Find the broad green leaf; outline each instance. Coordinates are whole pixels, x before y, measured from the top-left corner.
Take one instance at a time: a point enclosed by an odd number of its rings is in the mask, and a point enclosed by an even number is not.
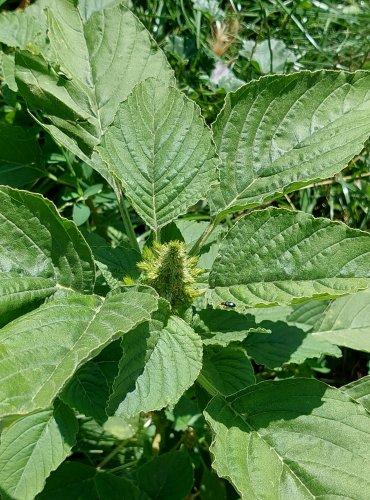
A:
[[[0,126],[0,148],[1,152],[0,165],[0,184],[7,185],[13,187],[21,187],[31,183],[46,174],[42,164],[42,160],[41,151],[37,142],[35,130],[28,130],[24,127],[16,126],[3,123]]]
[[[137,267],[137,264],[142,258],[140,254],[125,242],[121,242],[119,246],[113,247],[103,238],[95,233],[84,231],[83,234],[91,249],[96,260],[110,272],[114,278],[122,282],[122,280],[125,276],[129,276],[136,280],[139,276],[140,272]]]
[[[105,162],[110,172],[117,177],[138,213],[152,229],[156,231],[187,211],[189,207],[205,197],[216,178],[216,168],[218,161],[215,156],[215,149],[211,139],[211,133],[200,115],[200,109],[181,92],[173,87],[166,86],[160,80],[150,79],[138,84],[125,102],[121,104],[113,123],[108,129],[97,151]]]
[[[3,52],[0,55],[0,80],[2,79],[9,89],[13,91],[13,92],[17,92],[18,88],[15,81],[14,73],[15,65],[14,54],[7,54]]]
[[[107,472],[99,471],[94,467],[78,462],[65,462],[48,478],[45,488],[42,493],[37,496],[37,500],[65,500],[66,498],[84,500],[121,500],[125,499],[134,500],[149,500],[149,498],[144,492],[140,492],[138,488],[130,481],[124,478],[116,476]]]
[[[220,479],[215,473],[210,471],[206,466],[204,466],[201,485],[200,486],[200,496],[202,500],[227,500],[225,482]]]
[[[54,205],[39,195],[0,186],[0,327],[21,313],[36,307],[45,299],[61,289],[71,289],[83,292],[91,292],[94,285],[94,263],[90,249],[73,223],[60,217]]]
[[[138,469],[137,474],[138,483],[140,488],[147,493],[150,498],[156,499],[177,500],[186,498],[190,491],[193,485],[193,467],[189,455],[184,449],[163,454],[155,458]]]
[[[314,326],[313,332],[313,336],[327,341],[337,345],[348,347],[352,349],[368,352],[370,352],[370,290],[368,289],[361,292],[341,298],[331,302],[322,316]]]
[[[0,455],[0,491],[15,500],[33,500],[37,494],[43,489],[46,479],[52,470],[56,469],[71,452],[72,447],[75,443],[78,425],[73,412],[69,408],[58,402],[54,409],[45,409],[20,418],[1,434]]]
[[[200,311],[194,316],[192,325],[195,331],[201,335],[205,345],[213,345],[226,346],[233,342],[241,342],[247,337],[250,332],[269,333],[269,330],[260,327],[255,322],[253,316],[239,314],[233,311],[205,309]]]
[[[369,285],[370,281],[370,234],[349,228],[342,223],[332,222],[326,219],[316,219],[305,213],[273,208],[265,210],[253,212],[238,221],[229,232],[223,241],[209,277],[210,289],[208,293],[211,303],[218,307],[222,301],[231,300],[236,304],[238,310],[243,310],[243,306],[247,307],[289,304],[311,298],[332,298],[354,292]]]
[[[255,385],[226,398],[215,396],[206,409],[205,416],[215,435],[211,448],[214,459],[213,466],[219,475],[231,481],[243,499],[281,499],[350,498],[358,500],[367,500],[370,489],[370,419],[366,410],[343,392],[313,379],[290,379],[281,381],[268,381]]]
[[[370,375],[369,375],[341,387],[341,390],[347,393],[349,396],[357,401],[370,413]]]
[[[210,348],[204,350],[204,355],[203,366],[199,380],[200,384],[212,394],[220,394],[227,396],[245,388],[250,385],[255,384],[255,379],[253,367],[245,352],[241,348],[225,347],[218,347],[210,349]]]
[[[32,9],[20,10],[11,12],[7,11],[0,13],[0,42],[10,47],[25,48],[36,50],[37,46],[42,47],[45,45],[46,32],[42,17],[36,15],[35,7]]]
[[[310,301],[292,305],[292,309],[286,320],[288,324],[296,326],[306,331],[312,330],[312,329],[315,324],[323,315],[330,303],[330,301],[326,300],[314,300]]]
[[[99,11],[112,6],[112,4],[116,4],[129,3],[122,0],[78,0],[78,7],[81,17],[84,21],[88,20],[94,12]]]
[[[112,295],[104,299],[93,295],[87,296],[75,294],[48,302],[31,312],[13,321],[0,330],[0,377],[2,381],[0,388],[0,415],[23,414],[48,406],[80,366],[94,357],[108,344],[150,318],[150,314],[157,308],[157,298],[153,294],[132,290],[128,287],[126,291]]]
[[[114,379],[118,371],[118,364],[122,354],[122,350],[120,346],[120,340],[111,343],[96,357],[82,366],[73,376],[59,395],[64,402],[84,415],[93,417],[97,422],[102,423],[107,421],[107,415],[105,409],[111,390]]]
[[[252,308],[248,310],[248,313],[254,316],[257,323],[260,323],[264,321],[271,321],[275,322],[279,321],[283,321],[304,331],[308,331],[312,330],[313,326],[323,314],[330,302],[329,300],[312,300],[286,306],[279,306],[264,308]]]
[[[30,109],[43,109],[42,125],[60,143],[81,158],[90,163],[111,180],[104,165],[98,159],[94,160],[90,159],[94,146],[100,143],[101,138],[107,127],[113,120],[120,103],[127,97],[136,83],[149,77],[158,77],[164,83],[173,80],[172,72],[164,56],[138,19],[124,5],[118,5],[95,12],[85,22],[73,0],[58,0],[48,12],[48,33],[51,49],[48,59],[41,55],[35,55],[25,51],[18,53],[16,57],[16,78],[19,89]]]
[[[60,395],[61,399],[70,406],[74,408],[84,415],[93,417],[98,422],[102,423],[108,418],[105,409],[106,403],[109,397],[110,391],[110,387],[104,373],[99,364],[93,360],[83,365],[74,375]]]
[[[119,365],[120,370],[114,384],[113,392],[110,399],[108,412],[127,418],[145,412],[159,410],[166,406],[176,404],[184,392],[194,383],[201,369],[202,357],[202,344],[201,339],[188,324],[178,317],[172,316],[166,322],[156,319],[140,326],[122,338],[123,355]]]
[[[225,104],[214,125],[215,140],[222,163],[220,174],[221,183],[219,188],[211,193],[211,204],[213,213],[224,213],[258,205],[305,185],[332,176],[342,170],[355,155],[360,152],[370,133],[370,72],[360,72],[353,73],[322,71],[314,72],[305,71],[287,75],[277,75],[265,77],[249,83],[234,93],[228,94]]]
[[[301,364],[307,359],[317,358],[324,354],[336,357],[341,357],[341,350],[336,346],[324,339],[317,338],[310,333],[306,333],[300,329],[280,321],[275,323],[268,321],[264,321],[260,325],[272,332],[268,335],[263,335],[251,333],[243,343],[249,355],[259,364],[264,365],[272,369],[280,367],[284,364],[289,363]]]

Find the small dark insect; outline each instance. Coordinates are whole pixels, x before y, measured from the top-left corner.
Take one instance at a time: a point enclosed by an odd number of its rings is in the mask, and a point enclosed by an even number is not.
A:
[[[225,301],[220,304],[226,307],[235,308],[236,306],[237,305],[233,302],[229,301]]]

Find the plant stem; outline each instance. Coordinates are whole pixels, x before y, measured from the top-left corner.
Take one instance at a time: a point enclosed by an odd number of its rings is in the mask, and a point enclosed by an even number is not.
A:
[[[196,255],[198,254],[201,247],[205,242],[211,234],[217,225],[219,220],[215,219],[209,224],[202,234],[193,246],[189,252],[189,256]]]
[[[126,440],[123,440],[98,464],[97,469],[101,469],[116,455],[124,448],[126,444]]]
[[[115,193],[117,199],[120,212],[122,218],[126,233],[133,248],[140,253],[141,253],[131,221],[128,210],[125,203],[121,190],[115,181],[113,184],[113,189]]]

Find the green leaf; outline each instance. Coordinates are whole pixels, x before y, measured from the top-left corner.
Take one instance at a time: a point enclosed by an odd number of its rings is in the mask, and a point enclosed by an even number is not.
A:
[[[58,402],[54,409],[46,409],[20,418],[1,434],[0,457],[0,491],[15,500],[33,500],[37,494],[43,489],[46,479],[52,471],[58,467],[71,452],[72,446],[77,442],[75,438],[78,430],[78,425],[73,412],[69,408]]]
[[[132,482],[125,479],[106,472],[99,471],[95,468],[78,462],[65,462],[48,478],[45,488],[42,493],[37,496],[37,500],[64,500],[67,498],[83,500],[121,500],[125,499],[134,500],[149,500],[146,494],[140,491]]]
[[[173,409],[174,410],[166,409],[165,412],[167,419],[173,422],[173,429],[177,432],[189,432],[189,427],[192,427],[196,431],[203,432],[205,424],[205,421],[202,412],[199,407],[197,399],[191,399],[191,391],[189,391],[190,394],[185,393],[180,399]]]
[[[136,280],[139,276],[140,272],[136,265],[142,258],[140,253],[138,252],[125,242],[121,242],[118,247],[113,247],[103,238],[97,234],[84,231],[83,234],[91,249],[96,260],[109,271],[114,278],[122,282],[122,280],[125,276],[129,276]]]
[[[94,285],[95,274],[93,258],[90,249],[73,223],[60,217],[54,205],[39,195],[0,186],[0,327],[23,312],[38,306],[46,298],[52,295],[58,290],[74,290],[84,292],[91,292]]]
[[[73,209],[72,214],[73,220],[77,226],[79,226],[83,224],[89,219],[91,212],[89,207],[83,203],[76,203],[73,205]]]
[[[78,0],[78,7],[81,17],[84,21],[88,20],[94,12],[98,11],[103,10],[108,7],[110,7],[114,4],[123,3],[122,0]],[[129,2],[124,2],[127,3]]]
[[[290,379],[281,381],[268,381],[255,385],[226,398],[216,396],[206,408],[205,416],[214,433],[214,441],[210,449],[215,459],[213,465],[219,475],[231,481],[243,499],[254,499],[261,498],[276,499],[351,498],[358,500],[367,500],[369,491],[370,463],[369,455],[370,437],[370,419],[365,409],[343,392],[313,379]]]
[[[199,380],[200,384],[207,389],[209,388],[211,394],[220,394],[227,396],[245,388],[250,385],[255,384],[255,379],[253,367],[250,361],[243,350],[239,348],[227,347],[218,347],[205,349],[204,354],[203,368]]]
[[[98,423],[103,423],[108,417],[105,411],[105,407],[110,393],[110,386],[104,372],[99,364],[93,360],[83,365],[74,375],[60,395],[61,399],[70,406],[77,410],[84,415],[93,417]]]
[[[44,26],[42,21],[42,17],[36,15],[35,7],[32,9],[20,10],[11,12],[9,11],[5,11],[0,14],[0,42],[10,47],[27,48],[35,50],[37,45],[43,48],[46,35]]]
[[[342,354],[340,349],[328,341],[314,337],[311,333],[306,333],[300,329],[280,321],[275,323],[268,321],[263,321],[261,326],[270,330],[272,334],[264,335],[253,333],[249,335],[243,344],[246,348],[248,353],[257,363],[273,369],[278,368],[287,363],[294,363],[299,364],[303,363],[306,359],[317,358],[324,354],[340,358]]]
[[[305,331],[312,330],[312,329],[316,323],[322,316],[330,303],[330,301],[326,300],[313,300],[310,301],[292,305],[292,309],[286,320],[288,324],[296,326],[304,330]]]
[[[313,182],[330,177],[342,170],[355,155],[360,152],[370,133],[370,73],[360,72],[352,73],[323,71],[313,72],[305,71],[287,75],[277,75],[265,77],[249,83],[235,92],[228,95],[225,104],[214,125],[215,140],[222,163],[220,189],[212,191],[211,200],[212,212],[222,214],[258,205]]]
[[[331,302],[321,317],[314,326],[313,333],[313,337],[325,340],[334,344],[361,351],[370,352],[370,290],[368,289],[361,292],[341,298]]]
[[[201,500],[226,500],[226,493],[225,482],[220,479],[214,472],[209,471],[209,469],[204,466],[201,485],[200,486]]]
[[[260,327],[255,323],[254,318],[250,315],[243,315],[233,311],[205,309],[200,311],[194,316],[192,325],[195,331],[201,335],[205,345],[213,345],[226,346],[233,342],[241,342],[247,337],[250,332],[269,333],[269,330]]]
[[[257,323],[260,323],[264,321],[283,321],[304,331],[310,331],[318,320],[322,315],[330,302],[329,300],[312,300],[286,306],[279,306],[264,308],[252,308],[247,311],[255,317]]]
[[[128,287],[126,291],[109,296],[105,299],[93,295],[87,296],[75,294],[48,302],[31,312],[15,320],[0,330],[0,377],[3,381],[0,387],[0,415],[28,413],[35,410],[49,406],[58,393],[81,365],[93,358],[108,344],[150,318],[150,314],[157,308],[157,298],[153,294],[132,290]]]
[[[190,492],[193,485],[193,467],[189,456],[186,451],[180,450],[163,454],[139,468],[137,472],[138,483],[140,488],[146,492],[151,499],[174,500],[184,499]]]
[[[7,54],[3,52],[0,55],[0,81],[2,78],[4,82],[8,87],[11,91],[16,92],[18,91],[18,87],[17,87],[14,75],[15,61],[14,54]]]
[[[341,387],[341,390],[345,392],[352,398],[358,402],[370,413],[370,375],[367,376]]]
[[[225,233],[225,229],[220,225],[213,230],[211,235],[207,238],[206,243],[201,246],[199,252],[199,256],[198,267],[199,267],[207,271],[211,269],[213,263],[218,253],[220,242]],[[209,226],[209,222],[179,219],[175,223],[180,231],[189,251],[190,251],[199,238]],[[206,278],[204,273],[198,278],[197,282],[205,282]]]
[[[123,5],[118,5],[95,12],[85,22],[73,0],[58,0],[48,12],[48,33],[52,56],[35,55],[25,51],[18,53],[16,57],[16,80],[20,91],[30,108],[43,110],[42,126],[60,143],[81,158],[90,163],[108,177],[106,167],[98,160],[90,160],[93,147],[100,143],[101,138],[107,127],[113,120],[120,103],[127,97],[136,83],[149,77],[159,77],[163,84],[173,80],[172,72],[163,54],[138,19]]]
[[[115,381],[112,395],[110,399],[108,413],[116,412],[116,415],[127,418],[136,415],[141,412],[159,410],[166,406],[176,404],[184,392],[194,383],[201,369],[202,357],[202,343],[200,338],[186,322],[176,316],[171,316],[166,323],[162,320],[155,319],[146,324],[140,326],[122,338],[123,355],[119,367],[119,373]],[[160,311],[161,316],[164,311]]]
[[[17,126],[1,123],[0,126],[0,148],[1,152],[0,165],[0,184],[7,185],[14,187],[21,187],[31,183],[45,175],[45,171],[42,165],[42,160],[41,151],[37,142],[35,130],[28,130],[24,127]]]
[[[103,426],[104,430],[108,432],[121,441],[124,440],[128,440],[134,437],[137,433],[141,431],[141,425],[139,416],[133,417],[129,419],[125,419],[121,417],[115,416],[110,416],[106,421]]]
[[[342,223],[332,222],[326,219],[316,219],[305,213],[273,208],[265,210],[253,212],[238,221],[229,232],[223,241],[209,277],[210,289],[208,293],[211,303],[218,307],[222,301],[231,300],[236,304],[238,310],[243,310],[243,306],[251,307],[256,306],[283,305],[301,301],[310,298],[330,298],[354,292],[369,285],[370,279],[370,234],[349,228]]]
[[[294,63],[297,59],[293,51],[287,48],[285,43],[281,40],[270,38],[257,43],[251,40],[245,40],[239,54],[242,56],[257,62],[261,71],[265,74],[271,73],[283,73],[288,63]]]
[[[215,157],[215,149],[211,139],[211,133],[205,124],[200,114],[200,109],[181,92],[173,87],[166,87],[160,80],[149,79],[138,84],[125,102],[121,104],[113,124],[108,129],[101,144],[97,149],[99,154],[108,166],[109,171],[117,177],[122,184],[126,194],[139,214],[152,229],[156,231],[187,211],[189,207],[205,197],[216,178],[216,168],[218,161]]]

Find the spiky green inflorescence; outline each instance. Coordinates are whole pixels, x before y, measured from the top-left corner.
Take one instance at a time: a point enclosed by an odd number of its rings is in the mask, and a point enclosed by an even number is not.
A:
[[[196,277],[204,271],[196,266],[198,261],[198,257],[188,257],[185,243],[178,241],[173,241],[164,244],[154,243],[152,248],[145,248],[143,252],[143,261],[137,265],[142,272],[142,282],[151,286],[157,291],[159,295],[169,301],[172,307],[178,307],[189,303],[204,292],[195,288]]]

